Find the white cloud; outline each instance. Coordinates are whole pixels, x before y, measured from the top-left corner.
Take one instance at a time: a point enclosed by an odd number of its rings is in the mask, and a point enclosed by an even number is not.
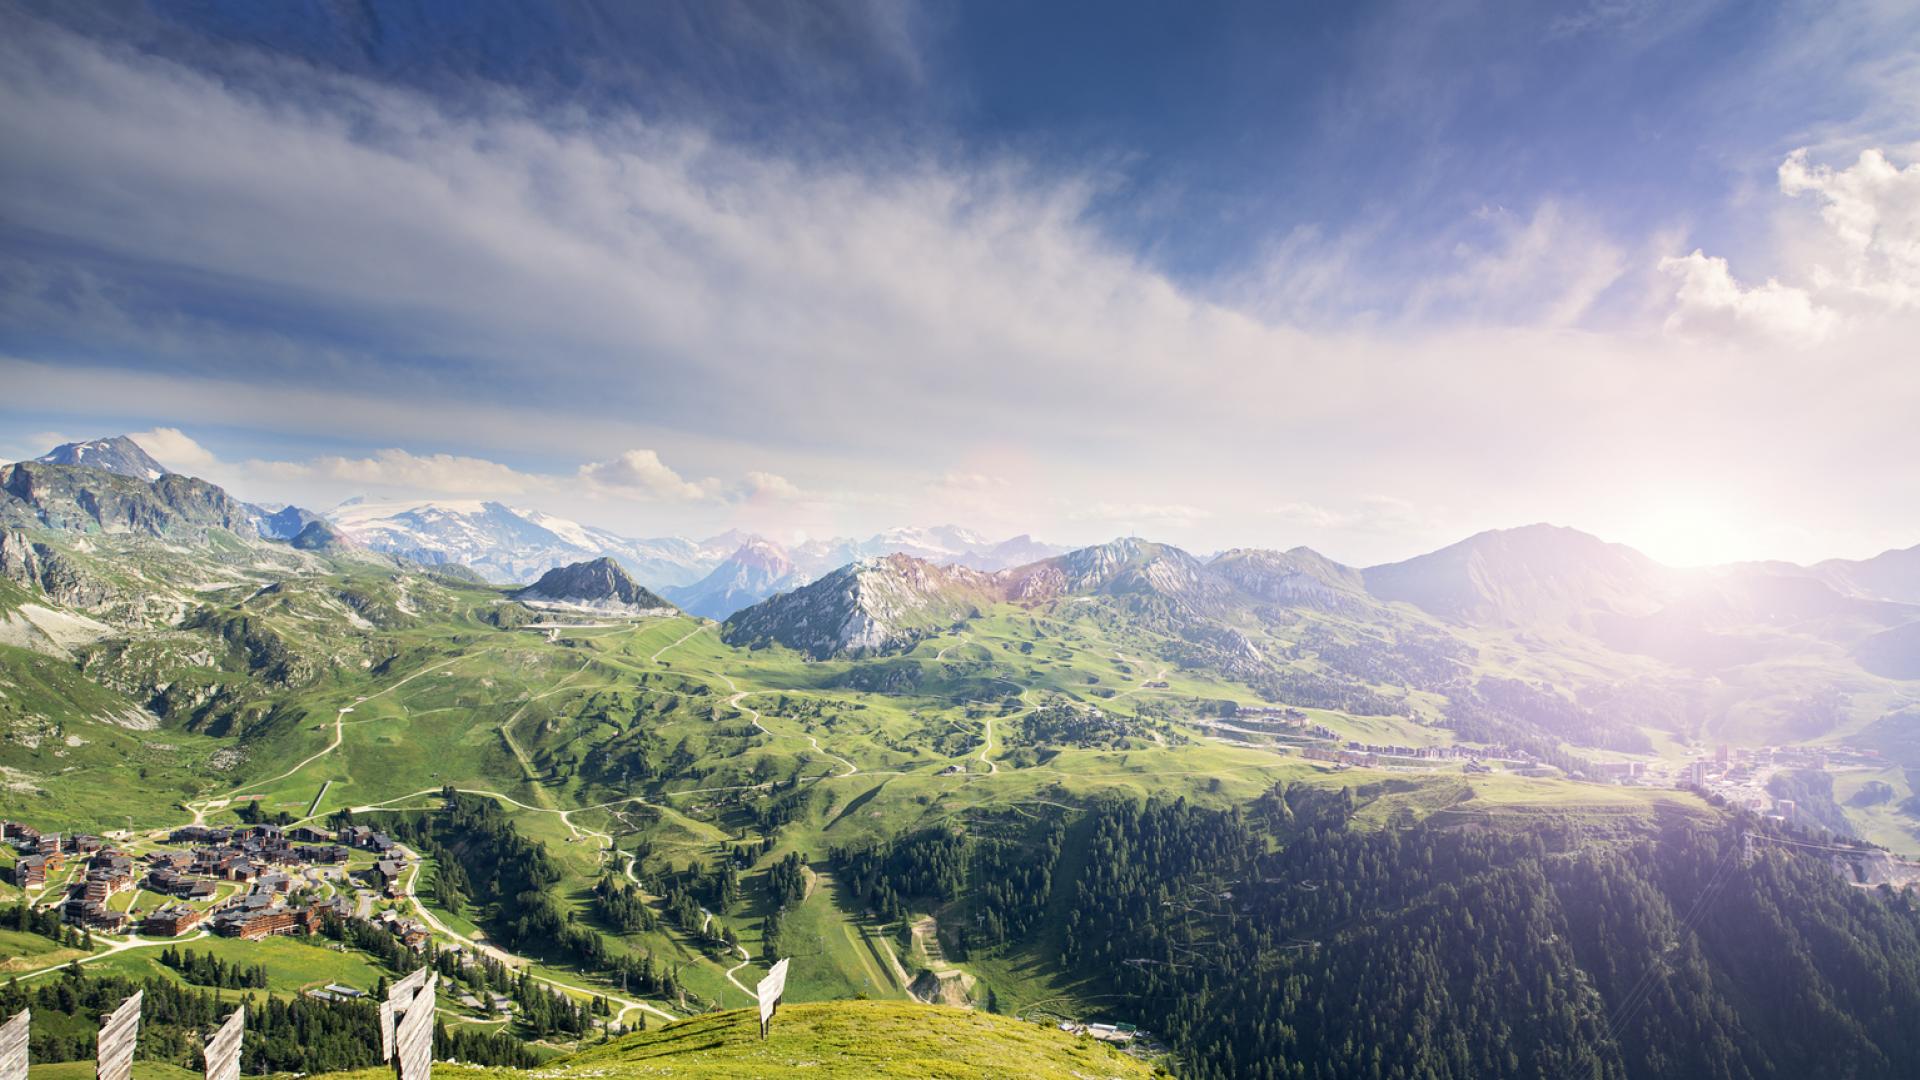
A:
[[[986,492],[1005,489],[1009,482],[1003,477],[972,471],[953,470],[942,474],[938,481],[938,487],[958,492]]]
[[[1708,257],[1699,248],[1686,256],[1662,258],[1658,269],[1678,281],[1675,307],[1667,322],[1668,329],[1681,332],[1703,331],[1730,336],[1748,332],[1781,338],[1807,345],[1822,341],[1833,329],[1839,318],[1833,310],[1817,305],[1807,291],[1770,279],[1760,286],[1745,287],[1733,278],[1725,258]]]
[[[773,473],[761,471],[749,471],[740,486],[740,497],[752,501],[776,501],[800,499],[803,493],[799,487],[784,477]]]
[[[1658,267],[1678,283],[1668,328],[1721,335],[1747,333],[1808,345],[1824,342],[1846,321],[1873,321],[1920,304],[1920,162],[1900,168],[1878,149],[1863,150],[1852,166],[1842,169],[1812,163],[1805,148],[1789,153],[1777,170],[1780,193],[1790,197],[1811,195],[1819,207],[1822,228],[1789,230],[1790,242],[1783,244],[1778,257],[1793,270],[1797,284],[1771,278],[1756,287],[1740,284],[1725,259],[1696,250],[1687,255],[1662,259]]]
[[[1197,506],[1175,503],[1107,502],[1102,501],[1074,507],[1067,514],[1068,520],[1104,524],[1152,523],[1170,526],[1187,526],[1212,517],[1211,511]]]
[[[1814,268],[1815,280],[1825,287],[1852,290],[1894,307],[1920,306],[1920,161],[1899,169],[1879,149],[1864,150],[1853,165],[1843,170],[1808,163],[1808,152],[1804,149],[1793,152],[1778,169],[1780,191],[1790,196],[1812,194],[1821,205],[1821,216],[1841,249],[1840,266]]]
[[[609,461],[582,465],[578,471],[580,479],[596,490],[629,497],[670,501],[697,501],[717,497],[720,492],[719,482],[711,479],[698,482],[687,481],[662,461],[657,452],[651,449],[632,449]]]
[[[172,471],[190,474],[203,473],[218,466],[218,461],[214,454],[176,427],[158,427],[151,430],[133,433],[127,436],[156,460]]]
[[[479,458],[448,454],[417,455],[405,450],[394,448],[379,450],[369,457],[322,456],[301,462],[248,460],[240,467],[251,476],[281,481],[328,481],[336,484],[394,492],[429,495],[499,496],[524,493],[545,486],[543,478],[521,472],[503,464]]]
[[[1275,506],[1270,513],[1279,519],[1310,528],[1324,530],[1359,530],[1383,533],[1405,534],[1424,530],[1432,524],[1413,502],[1398,497],[1375,495],[1363,497],[1341,505],[1327,505],[1311,502],[1290,502]]]

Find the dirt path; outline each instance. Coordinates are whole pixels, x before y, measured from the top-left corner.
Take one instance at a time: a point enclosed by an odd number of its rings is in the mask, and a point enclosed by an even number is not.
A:
[[[273,778],[255,781],[233,789],[221,797],[229,801],[235,796],[248,790],[275,783],[292,776],[314,762],[334,752],[343,742],[344,717],[360,704],[390,694],[420,676],[480,654],[474,653],[455,657],[419,670],[375,693],[356,698],[353,704],[342,707],[337,711],[333,738],[327,747],[303,760],[285,772]],[[195,814],[194,824],[202,824],[206,806],[188,806]]]
[[[521,766],[526,781],[548,805],[553,810],[551,795],[539,781],[533,761],[513,737],[512,727],[534,703],[564,691],[570,683],[586,672],[591,663],[582,663],[581,668],[545,692],[528,697],[512,715],[500,725],[499,730],[503,739]]]
[[[117,941],[96,936],[95,940],[107,940],[106,948],[82,957],[67,959],[54,964],[29,971],[10,973],[6,977],[11,980],[31,979],[64,969],[76,962],[85,965],[134,949],[176,945],[201,939],[211,936],[207,928],[203,927],[191,933],[172,938],[149,939],[131,935]]]
[[[757,729],[772,737],[783,737],[764,725],[760,712],[744,704],[744,700],[758,691],[739,691],[735,682],[725,674],[715,673],[733,692],[727,701],[728,705],[746,714]],[[816,737],[810,734],[797,736],[805,739],[816,753],[837,763],[846,770],[839,776],[853,776],[860,772],[859,768],[848,760],[826,751],[820,745]]]
[[[674,648],[700,633],[702,630],[706,629],[706,625],[702,623],[697,625],[685,635],[656,651],[650,658],[650,662],[657,662],[664,653]]]
[[[958,640],[941,648],[935,655],[934,660],[939,661],[943,660],[950,650],[960,645],[965,644],[971,641],[971,637],[970,633],[962,633]]]

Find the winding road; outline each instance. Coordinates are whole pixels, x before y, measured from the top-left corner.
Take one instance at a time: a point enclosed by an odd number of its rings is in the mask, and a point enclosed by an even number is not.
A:
[[[761,713],[743,703],[745,698],[765,691],[739,691],[736,683],[724,673],[714,672],[716,676],[726,682],[732,693],[728,700],[728,705],[747,714],[755,727],[763,733],[776,738],[782,736],[763,725]],[[856,775],[861,771],[848,760],[826,751],[820,745],[816,737],[810,734],[797,736],[805,739],[816,753],[837,763],[847,771],[837,775],[844,777]]]

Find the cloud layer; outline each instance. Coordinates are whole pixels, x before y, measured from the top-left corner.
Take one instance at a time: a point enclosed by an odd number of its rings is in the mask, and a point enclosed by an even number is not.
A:
[[[367,490],[533,497],[587,520],[648,531],[727,525],[843,533],[953,518],[1076,541],[1134,527],[1198,546],[1312,543],[1355,561],[1406,553],[1473,528],[1551,518],[1633,540],[1634,494],[1676,500],[1697,487],[1750,491],[1727,525],[1743,537],[1782,512],[1840,522],[1828,548],[1920,539],[1920,511],[1859,513],[1855,507],[1920,506],[1911,407],[1920,391],[1907,342],[1920,275],[1916,166],[1870,152],[1839,170],[1799,153],[1778,170],[1779,244],[1737,257],[1711,254],[1669,221],[1623,236],[1589,208],[1545,194],[1526,207],[1489,206],[1439,239],[1407,240],[1423,271],[1396,279],[1345,253],[1354,234],[1299,231],[1258,266],[1201,280],[1176,276],[1100,227],[1100,171],[1061,169],[1012,152],[960,154],[938,139],[882,150],[810,152],[726,138],[692,121],[552,110],[496,85],[456,103],[291,61],[243,54],[219,74],[22,21],[0,50],[0,202],[11,240],[0,254],[0,320],[15,431],[120,422],[201,469],[223,460],[250,497],[317,501]],[[217,458],[180,435],[214,428]]]

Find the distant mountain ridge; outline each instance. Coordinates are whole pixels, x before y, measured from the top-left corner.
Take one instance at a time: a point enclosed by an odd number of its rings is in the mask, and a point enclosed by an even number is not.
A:
[[[722,620],[775,594],[806,584],[810,578],[795,565],[786,550],[764,538],[754,537],[746,541],[704,578],[689,586],[666,586],[661,592],[689,613]]]
[[[553,567],[605,555],[615,558],[639,580],[658,590],[679,589],[688,597],[710,596],[702,611],[721,618],[782,588],[794,587],[838,567],[863,558],[900,552],[939,562],[998,569],[1066,550],[1025,536],[995,542],[956,526],[893,529],[862,540],[844,538],[806,541],[789,546],[736,530],[699,540],[682,537],[633,538],[537,511],[491,501],[431,501],[383,503],[349,500],[324,515],[339,532],[368,548],[425,563],[461,563],[500,583],[526,582]],[[769,584],[760,573],[722,566],[749,544],[774,547],[793,569]],[[702,580],[718,572],[722,575],[710,584]]]
[[[1163,632],[1189,635],[1197,647],[1252,658],[1256,647],[1233,624],[1266,608],[1314,609],[1374,621],[1391,618],[1387,606],[1402,603],[1446,623],[1525,633],[1574,631],[1617,651],[1641,654],[1699,671],[1755,662],[1779,646],[1768,635],[1797,634],[1843,651],[1869,672],[1907,679],[1920,615],[1920,546],[1809,566],[1766,562],[1680,571],[1577,530],[1547,525],[1488,531],[1405,561],[1356,570],[1308,550],[1234,549],[1204,560],[1171,546],[1134,538],[1063,552],[1023,536],[995,543],[959,526],[889,530],[864,540],[809,541],[789,547],[734,531],[706,540],[635,540],[542,513],[489,502],[378,505],[349,501],[323,517],[295,507],[270,508],[241,502],[213,483],[168,471],[131,438],[119,436],[57,446],[41,459],[0,466],[0,527],[24,532],[10,543],[10,574],[23,583],[49,577],[38,554],[29,566],[32,530],[140,537],[177,545],[204,545],[219,532],[249,543],[267,538],[312,553],[387,554],[430,565],[475,566],[492,579],[526,580],[556,569],[612,559],[644,597],[608,601],[664,608],[676,600],[694,613],[728,621],[727,633],[740,642],[785,644],[816,656],[892,651],[995,602],[1037,603],[1068,596],[1107,596]]]
[[[1303,547],[1284,552],[1234,548],[1206,561],[1170,545],[1129,537],[1002,570],[982,573],[904,556],[863,560],[733,614],[723,629],[723,639],[742,646],[783,645],[818,658],[896,652],[994,602],[1039,603],[1070,597],[1107,596],[1166,630],[1183,633],[1228,656],[1254,659],[1255,650],[1233,624],[1265,607],[1317,609],[1382,624],[1393,621],[1390,605],[1406,604],[1446,623],[1506,630],[1579,632],[1614,648],[1692,667],[1712,667],[1759,655],[1764,627],[1794,628],[1846,646],[1875,671],[1908,671],[1900,654],[1920,621],[1920,606],[1843,594],[1807,568],[1730,567],[1709,571],[1675,571],[1627,548],[1572,529],[1541,525],[1482,533],[1424,556],[1363,570],[1345,566]]]
[[[1890,550],[1865,560],[1827,560],[1810,567],[1812,573],[1854,595],[1911,603],[1920,603],[1920,544],[1906,549]]]
[[[1645,615],[1670,596],[1674,587],[1673,572],[1625,545],[1609,543],[1575,529],[1541,524],[1480,533],[1452,545],[1402,562],[1366,568],[1361,575],[1368,591],[1383,600],[1408,602],[1440,617],[1462,622],[1517,625],[1545,620],[1560,622],[1598,612]]]

